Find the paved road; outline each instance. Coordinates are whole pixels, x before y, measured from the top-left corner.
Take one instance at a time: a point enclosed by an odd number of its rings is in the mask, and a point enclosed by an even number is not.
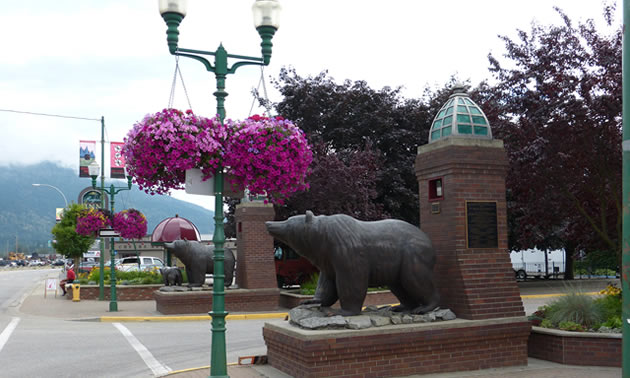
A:
[[[22,298],[32,290],[33,286],[40,282],[54,270],[50,269],[16,269],[2,268],[0,271],[0,314],[4,314],[10,311],[16,310],[20,303]]]
[[[0,358],[1,364],[0,377],[147,377],[160,376],[172,371],[210,365],[211,321],[174,322],[114,323],[64,320],[58,317],[46,316],[45,310],[39,315],[29,315],[18,310],[20,301],[27,295],[42,297],[45,276],[57,273],[50,270],[4,270],[0,272],[1,297],[0,320]],[[265,320],[235,320],[227,323],[227,362],[237,362],[239,356],[260,355],[267,353],[262,336],[262,328]],[[40,306],[47,306],[62,302],[67,306],[74,304],[60,297],[54,298],[54,291]]]
[[[84,309],[88,307],[106,308],[108,303],[95,301],[71,302],[51,294],[44,300],[43,293],[45,278],[58,276],[59,270],[44,269],[32,270],[0,270],[0,377],[147,377],[160,376],[169,372],[210,365],[211,321],[174,322],[112,323],[67,320],[82,316],[62,317],[52,315],[54,308],[66,308]],[[262,328],[266,320],[235,320],[227,322],[227,362],[237,362],[239,356],[262,355],[267,352],[262,336]],[[535,281],[520,284],[527,314],[535,311],[538,306],[555,299],[545,295],[565,291],[563,283],[551,281]],[[598,291],[606,285],[607,281],[586,281],[576,283],[586,292]],[[122,315],[137,304],[122,301],[119,305]],[[34,312],[33,306],[39,307]]]

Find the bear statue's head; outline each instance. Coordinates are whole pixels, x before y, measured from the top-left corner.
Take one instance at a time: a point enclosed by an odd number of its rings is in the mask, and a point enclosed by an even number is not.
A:
[[[268,233],[276,239],[284,243],[299,252],[306,245],[309,232],[308,231],[313,224],[315,216],[311,211],[306,211],[306,214],[293,216],[284,221],[269,221],[265,223]]]
[[[170,251],[182,251],[188,248],[189,244],[190,243],[186,240],[175,240],[175,241],[168,243],[170,242],[165,242],[164,244],[165,248],[169,250]]]

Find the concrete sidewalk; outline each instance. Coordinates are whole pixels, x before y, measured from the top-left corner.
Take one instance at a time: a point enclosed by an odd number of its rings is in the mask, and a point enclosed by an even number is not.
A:
[[[190,321],[211,320],[210,316],[206,314],[163,315],[156,310],[155,300],[139,301],[117,301],[118,312],[109,312],[110,300],[84,300],[75,302],[58,292],[56,296],[54,291],[45,292],[45,279],[30,292],[23,299],[18,311],[29,315],[70,320],[122,322],[129,321]],[[226,319],[275,319],[287,317],[287,311],[278,311],[259,313],[230,313]],[[49,273],[49,278],[58,278],[58,272]],[[109,293],[110,288],[106,286],[105,291]]]
[[[154,301],[118,301],[118,312],[109,312],[109,301],[86,300],[75,302],[49,291],[44,295],[45,282],[43,281],[22,299],[18,311],[31,316],[86,321],[114,321],[118,322],[135,321],[211,321],[210,315],[196,314],[176,316],[168,316],[157,313]],[[509,376],[513,378],[593,378],[621,377],[621,368],[564,365],[530,358],[527,366],[461,372],[423,375],[423,377],[438,378],[465,377],[502,377]],[[232,365],[228,367],[229,377],[242,378],[262,377],[285,378],[289,376],[268,365]],[[561,281],[546,281],[544,280],[518,283],[525,302],[538,300],[527,297],[536,297],[552,288],[558,294],[565,292],[565,284]],[[603,280],[575,281],[583,292],[595,292],[605,288],[610,281],[619,285],[619,280],[611,279],[601,279]],[[287,311],[275,311],[277,312],[230,314],[229,319],[239,319],[284,318]],[[179,377],[209,377],[209,367],[198,367],[192,366],[184,371],[175,371],[170,374]],[[50,278],[58,278],[58,272],[50,273]]]
[[[471,371],[407,376],[411,377],[436,378],[449,378],[480,377],[501,378],[507,377],[514,378],[621,378],[621,368],[563,365],[547,361],[529,358],[527,366],[500,368]],[[228,375],[233,378],[253,378],[258,377],[281,378],[290,378],[290,376],[268,365],[257,365],[245,366],[233,365],[228,367]],[[197,378],[208,377],[210,373],[209,367],[191,369],[187,371],[172,372],[169,376],[181,378]]]

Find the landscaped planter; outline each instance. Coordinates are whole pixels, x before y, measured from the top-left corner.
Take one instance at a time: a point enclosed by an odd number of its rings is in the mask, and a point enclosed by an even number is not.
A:
[[[399,303],[399,301],[389,290],[368,292],[363,304],[364,306],[371,305],[382,305]],[[313,295],[301,295],[297,289],[292,291],[281,291],[280,296],[280,307],[291,309],[299,305],[304,300],[312,299]],[[333,306],[339,307],[338,303]]]
[[[154,300],[153,293],[164,285],[159,284],[151,285],[123,285],[119,284],[116,286],[117,300],[118,301]],[[95,300],[99,298],[99,285],[80,285],[80,300]],[[106,285],[104,291],[105,299],[109,301],[111,291],[109,285]],[[72,299],[72,288],[68,285],[67,288],[68,293],[66,296],[67,299]]]
[[[537,327],[533,327],[528,343],[528,356],[564,364],[575,365],[602,366],[621,367],[622,349],[622,335],[588,332],[573,332]]]

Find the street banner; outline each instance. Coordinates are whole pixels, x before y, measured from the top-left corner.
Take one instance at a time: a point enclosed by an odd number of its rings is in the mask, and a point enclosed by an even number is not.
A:
[[[95,153],[96,141],[80,141],[80,177],[90,177],[88,167],[95,159]]]
[[[56,208],[56,220],[57,222],[61,221],[63,214],[65,208]]]
[[[111,168],[111,178],[126,178],[124,169],[125,167],[125,160],[123,155],[122,150],[124,143],[118,142],[111,142],[110,144],[111,152],[110,150]]]

